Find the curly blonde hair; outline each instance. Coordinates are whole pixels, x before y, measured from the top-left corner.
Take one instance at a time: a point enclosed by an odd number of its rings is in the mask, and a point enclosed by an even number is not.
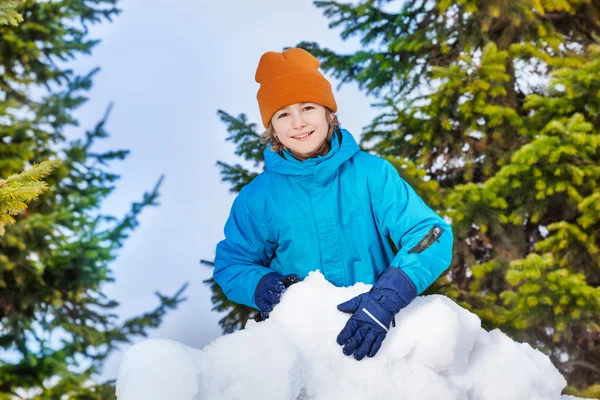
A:
[[[278,140],[274,133],[273,127],[270,121],[269,124],[265,132],[261,136],[261,143],[266,145],[270,144],[271,145],[270,149],[275,152],[280,152],[284,147],[282,143]],[[331,140],[332,135],[334,130],[341,126],[337,117],[335,113],[329,108],[325,107],[327,112],[326,113],[326,118],[329,125],[329,129],[327,137],[327,140]]]

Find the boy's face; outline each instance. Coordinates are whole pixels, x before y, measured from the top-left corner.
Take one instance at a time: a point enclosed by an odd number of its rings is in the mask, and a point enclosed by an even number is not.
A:
[[[327,114],[328,110],[325,107],[315,103],[297,103],[278,110],[273,116],[271,120],[274,134],[285,147],[303,156],[309,156],[320,147],[322,143],[326,140],[329,128],[327,120]]]

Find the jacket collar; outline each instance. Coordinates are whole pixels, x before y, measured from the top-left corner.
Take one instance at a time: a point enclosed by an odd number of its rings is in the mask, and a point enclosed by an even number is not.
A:
[[[285,175],[294,176],[306,176],[314,174],[315,180],[320,183],[325,182],[334,176],[339,167],[356,153],[360,150],[353,136],[345,129],[335,130],[331,140],[331,149],[325,156],[319,156],[302,161],[295,159],[290,153],[280,154],[270,150],[270,144],[264,151],[265,166],[267,170]]]

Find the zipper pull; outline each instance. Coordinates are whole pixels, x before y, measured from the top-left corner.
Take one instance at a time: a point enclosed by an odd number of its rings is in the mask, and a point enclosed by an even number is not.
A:
[[[436,225],[430,229],[430,230],[413,248],[408,251],[408,254],[415,253],[421,253],[437,241],[444,231],[442,228]]]

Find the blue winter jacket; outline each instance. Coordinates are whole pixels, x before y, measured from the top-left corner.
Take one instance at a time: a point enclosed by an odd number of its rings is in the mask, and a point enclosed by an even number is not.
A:
[[[346,129],[333,134],[331,150],[324,156],[298,161],[288,153],[279,154],[268,149],[264,151],[266,170],[241,190],[234,202],[224,230],[225,238],[217,245],[214,278],[230,300],[255,308],[254,293],[261,276],[273,271],[283,274],[295,273],[304,279],[310,271],[318,270],[335,286],[350,286],[358,282],[373,284],[381,273],[390,266],[402,269],[411,280],[420,295],[451,263],[453,237],[451,227],[422,201],[388,161],[360,150],[352,135]],[[392,240],[398,250],[397,255],[388,238]]]

